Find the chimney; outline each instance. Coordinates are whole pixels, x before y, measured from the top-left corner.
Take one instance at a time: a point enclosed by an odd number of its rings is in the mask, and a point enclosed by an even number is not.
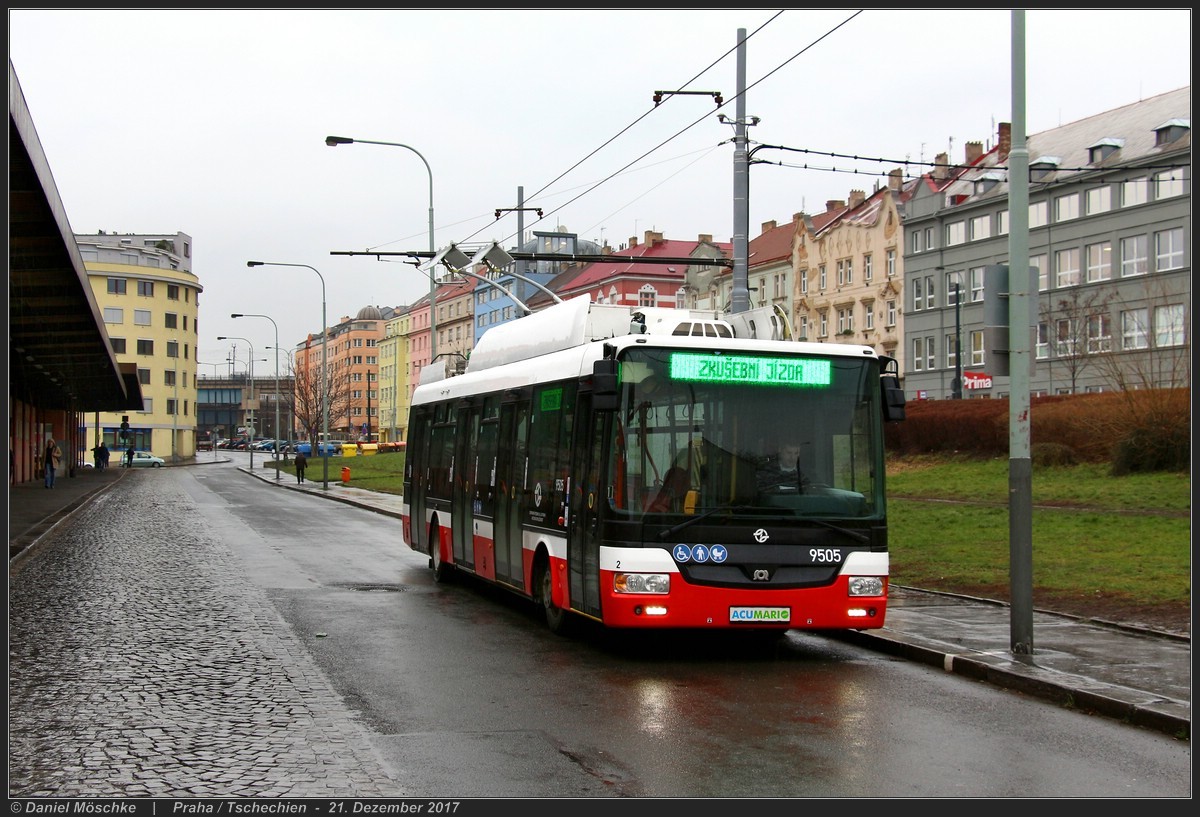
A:
[[[663,233],[651,230],[647,230],[645,233],[645,243],[651,247],[664,242]]]
[[[841,200],[827,200],[826,205],[826,212],[831,213],[836,211],[845,207],[845,201]]]
[[[778,223],[774,220],[769,220],[771,221],[762,222],[760,234],[764,234],[776,228]]]
[[[900,192],[903,185],[903,172],[901,168],[895,168],[888,173],[888,187],[894,192]]]
[[[849,198],[849,207],[852,209],[856,208],[862,204],[866,199],[865,192],[861,190],[851,190]]]
[[[712,244],[713,242],[711,234],[698,234],[698,242],[704,244]]]
[[[1011,123],[1001,122],[999,125],[998,150],[998,161],[1003,162],[1007,160],[1011,149]]]
[[[634,248],[639,246],[638,238],[636,236],[632,236],[629,240],[629,248]]]
[[[793,214],[792,223],[798,223],[804,219],[805,215],[803,212],[797,212]]]
[[[978,161],[983,154],[983,147],[982,142],[976,141],[966,142],[965,151],[965,163],[971,165]]]
[[[949,175],[948,164],[949,162],[947,153],[940,153],[935,156],[935,161],[932,173],[933,179],[941,181],[947,179]]]

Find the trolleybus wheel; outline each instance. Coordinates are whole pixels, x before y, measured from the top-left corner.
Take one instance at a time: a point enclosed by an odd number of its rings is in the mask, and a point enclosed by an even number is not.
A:
[[[448,583],[452,578],[453,566],[442,561],[440,553],[440,536],[438,528],[434,527],[430,532],[429,543],[429,565],[432,570],[435,583]]]
[[[552,579],[548,559],[544,558],[539,561],[539,570],[535,585],[539,592],[539,597],[547,625],[550,631],[558,635],[569,635],[571,627],[571,617],[568,611],[555,605],[553,601],[552,588]]]

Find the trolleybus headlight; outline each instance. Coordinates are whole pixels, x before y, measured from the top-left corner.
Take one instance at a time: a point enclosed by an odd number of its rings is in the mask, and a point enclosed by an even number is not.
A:
[[[616,573],[614,577],[614,591],[618,593],[667,594],[670,590],[670,574]]]
[[[883,582],[882,578],[874,576],[853,576],[849,578],[848,587],[850,596],[883,596]]]

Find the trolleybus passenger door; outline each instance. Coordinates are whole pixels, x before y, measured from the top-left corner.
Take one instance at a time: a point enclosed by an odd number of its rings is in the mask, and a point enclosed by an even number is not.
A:
[[[477,569],[473,543],[474,516],[473,512],[476,478],[476,446],[481,409],[477,406],[463,405],[456,416],[455,441],[455,472],[452,487],[451,523],[452,527],[452,547],[455,564],[472,569]]]
[[[410,518],[410,547],[422,553],[428,552],[428,542],[426,520],[426,498],[428,459],[429,410],[420,406],[410,412],[409,441],[421,441],[407,447],[406,460],[406,478],[405,495],[409,502]]]
[[[600,617],[599,566],[600,524],[603,506],[607,504],[607,491],[602,472],[605,433],[614,413],[592,411],[592,394],[581,391],[578,396],[575,431],[577,436],[573,439],[570,472],[572,476],[568,530],[569,594],[573,607],[589,615]]]
[[[523,570],[521,524],[527,466],[527,431],[530,406],[528,392],[523,392],[501,406],[496,481],[497,485],[494,523],[496,579],[525,590]]]

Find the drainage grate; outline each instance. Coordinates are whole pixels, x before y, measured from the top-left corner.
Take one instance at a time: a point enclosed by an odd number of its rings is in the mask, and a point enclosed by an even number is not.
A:
[[[348,585],[348,589],[355,591],[366,592],[403,592],[407,587],[395,584],[355,584],[353,585]]]

